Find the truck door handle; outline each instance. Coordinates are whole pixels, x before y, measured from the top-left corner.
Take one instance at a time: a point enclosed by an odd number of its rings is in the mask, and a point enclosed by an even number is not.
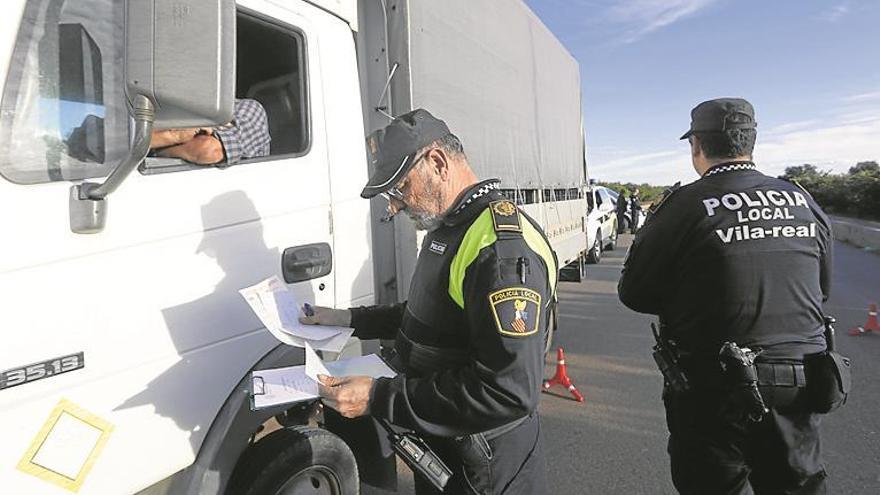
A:
[[[293,283],[318,278],[329,274],[332,269],[332,251],[329,243],[315,243],[287,248],[283,251],[281,263],[282,274],[286,283]]]

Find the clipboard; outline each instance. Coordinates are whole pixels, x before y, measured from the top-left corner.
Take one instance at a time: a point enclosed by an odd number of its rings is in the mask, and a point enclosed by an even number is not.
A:
[[[304,366],[297,366],[251,371],[248,386],[250,410],[254,411],[284,405],[289,405],[306,401],[312,401],[318,399],[317,384],[305,375]]]
[[[250,406],[252,411],[283,405],[318,399],[318,383],[307,376],[305,372],[305,365],[251,371],[249,385]],[[337,361],[323,363],[332,376],[359,375],[371,376],[375,378],[384,377],[392,378],[398,374],[393,367],[378,355],[373,354],[365,356]]]

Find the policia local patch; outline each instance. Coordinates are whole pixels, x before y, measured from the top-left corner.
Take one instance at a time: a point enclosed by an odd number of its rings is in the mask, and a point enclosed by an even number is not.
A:
[[[541,295],[533,290],[522,288],[510,288],[494,292],[489,295],[490,304],[497,328],[500,333],[507,336],[520,337],[531,335],[537,332],[541,305]]]

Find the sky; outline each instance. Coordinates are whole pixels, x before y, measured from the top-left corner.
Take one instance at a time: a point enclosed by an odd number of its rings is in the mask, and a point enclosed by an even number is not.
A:
[[[690,124],[690,110],[701,101],[719,97],[744,97],[754,105],[759,129],[754,159],[760,170],[769,175],[781,175],[787,166],[809,163],[833,172],[844,172],[858,161],[880,160],[880,0],[525,0],[580,64],[589,176],[600,181],[627,181],[665,185],[696,180],[686,141],[678,141]]]

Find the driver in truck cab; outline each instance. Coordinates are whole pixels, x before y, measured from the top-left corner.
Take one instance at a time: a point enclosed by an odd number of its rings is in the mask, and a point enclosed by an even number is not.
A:
[[[243,159],[260,157],[269,155],[271,139],[266,111],[258,101],[253,99],[236,99],[234,106],[233,120],[223,126],[212,128],[189,128],[156,130],[152,131],[151,155],[169,158],[178,158],[194,164],[203,165],[233,165]]]
[[[366,142],[374,171],[361,195],[365,198],[386,195],[390,215],[405,211],[420,229],[428,231],[421,248],[407,301],[401,304],[344,309],[316,308],[313,316],[302,317],[304,323],[351,326],[359,339],[397,339],[392,363],[399,373],[395,378],[345,377],[320,377],[323,402],[351,419],[369,414],[418,433],[454,472],[444,493],[482,493],[539,494],[545,490],[545,463],[537,408],[543,368],[544,340],[557,280],[557,260],[538,224],[502,195],[498,179],[477,180],[458,138],[451,134],[446,124],[421,108],[395,118],[387,127],[372,134]],[[418,476],[415,491],[420,494],[437,492]]]

